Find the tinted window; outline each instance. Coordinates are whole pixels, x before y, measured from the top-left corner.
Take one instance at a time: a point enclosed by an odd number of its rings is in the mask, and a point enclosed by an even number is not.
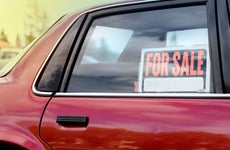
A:
[[[47,64],[39,78],[39,82],[36,85],[36,86],[39,91],[43,91],[50,92],[57,91],[59,87],[60,82],[62,78],[63,72],[65,68],[66,63],[72,46],[79,29],[81,22],[82,21],[84,16],[83,16],[77,20],[64,36],[56,48],[54,52],[49,60],[48,64]]]
[[[116,92],[127,93],[140,92],[212,92],[211,84],[210,63],[208,42],[207,19],[205,6],[190,6],[192,7],[177,8],[149,11],[115,15],[96,19],[92,23],[82,47],[80,54],[75,64],[67,90],[69,92]]]

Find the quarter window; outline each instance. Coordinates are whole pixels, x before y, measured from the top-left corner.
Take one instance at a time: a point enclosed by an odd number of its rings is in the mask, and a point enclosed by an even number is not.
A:
[[[189,6],[191,7],[175,8],[140,12],[124,14],[119,14],[95,19],[92,23],[82,47],[74,68],[67,88],[67,92],[92,92],[115,93],[131,93],[138,92],[142,93],[165,92],[187,92],[191,93],[202,92],[212,92],[211,70],[208,36],[206,10],[206,6]]]

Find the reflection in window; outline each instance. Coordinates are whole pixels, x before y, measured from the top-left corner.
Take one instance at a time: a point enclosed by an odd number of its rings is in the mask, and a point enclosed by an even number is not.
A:
[[[91,36],[87,45],[85,53],[83,58],[82,63],[89,63],[108,62],[113,62],[117,61],[118,57],[120,56],[133,33],[133,31],[129,30],[107,27],[100,26],[96,26]]]
[[[208,32],[207,28],[202,28],[200,29],[193,29],[183,30],[175,31],[171,31],[167,33],[166,44],[167,47],[178,46],[183,46],[185,47],[197,45],[208,45]]]

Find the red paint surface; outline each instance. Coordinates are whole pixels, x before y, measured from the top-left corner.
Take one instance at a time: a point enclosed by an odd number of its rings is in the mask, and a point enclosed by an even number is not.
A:
[[[215,99],[177,99],[155,98],[70,98],[61,97],[59,98],[54,98],[50,103],[44,116],[42,124],[41,134],[51,146],[57,149],[62,149],[65,145],[69,145],[63,149],[70,149],[74,148],[81,149],[157,149],[159,150],[172,149],[183,150],[181,149],[191,150],[206,149],[204,150],[230,149],[230,122],[229,118],[230,102],[226,100]],[[87,128],[73,127],[65,127],[61,126],[56,123],[56,116],[85,116],[89,117],[89,124]]]

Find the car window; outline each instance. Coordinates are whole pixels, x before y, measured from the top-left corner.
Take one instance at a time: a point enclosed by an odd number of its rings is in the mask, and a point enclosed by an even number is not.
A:
[[[71,48],[80,27],[80,25],[84,17],[84,15],[80,17],[76,20],[76,21],[68,30],[57,45],[57,46],[53,52],[52,56],[49,59],[47,65],[44,67],[42,72],[43,72],[40,76],[38,81],[36,84],[37,91],[38,90],[44,92],[50,92],[57,91],[59,87],[58,87],[60,82],[62,78],[62,73],[63,75],[64,70],[67,60],[69,56],[69,52],[71,51]]]
[[[165,9],[113,15],[94,19],[90,27],[71,75],[69,83],[67,88],[67,92],[92,92],[115,93],[131,93],[138,92],[142,93],[167,92],[174,92],[205,93],[213,92],[211,76],[211,69],[208,38],[206,6],[191,6],[189,7],[182,7]]]

